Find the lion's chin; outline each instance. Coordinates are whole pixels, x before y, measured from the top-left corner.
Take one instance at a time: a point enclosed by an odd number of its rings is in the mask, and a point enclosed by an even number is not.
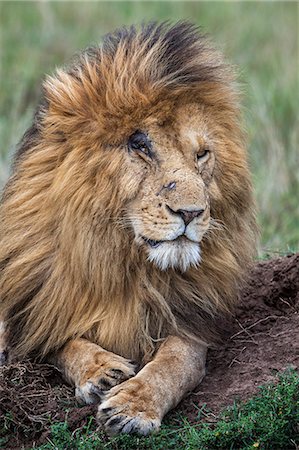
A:
[[[166,270],[170,268],[177,269],[184,272],[192,266],[196,266],[200,263],[201,259],[200,245],[185,238],[181,238],[171,241],[161,241],[158,246],[148,246],[148,260],[152,262],[162,270]]]

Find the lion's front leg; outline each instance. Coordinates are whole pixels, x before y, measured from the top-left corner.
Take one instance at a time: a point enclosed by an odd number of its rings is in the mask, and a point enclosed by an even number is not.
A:
[[[100,401],[106,391],[120,383],[135,375],[135,368],[132,362],[120,356],[105,350],[99,346],[82,338],[73,340],[66,344],[60,352],[51,357],[51,361],[61,369],[65,378],[76,387],[75,393],[78,400],[87,404],[96,403]]]
[[[170,336],[161,346],[154,359],[143,368],[136,376],[113,388],[105,395],[105,399],[99,408],[97,417],[99,422],[109,434],[122,433],[130,433],[134,432],[145,435],[159,429],[163,416],[171,409],[177,405],[187,392],[195,388],[200,382],[205,374],[206,346],[188,343],[177,337]]]

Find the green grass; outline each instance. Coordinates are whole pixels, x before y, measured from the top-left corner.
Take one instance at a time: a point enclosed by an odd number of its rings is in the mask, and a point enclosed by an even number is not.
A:
[[[98,42],[104,33],[123,24],[137,23],[143,20],[174,20],[186,18],[202,26],[212,37],[216,45],[223,50],[228,59],[240,68],[240,80],[243,84],[244,96],[245,126],[248,132],[250,158],[259,213],[258,217],[262,232],[262,251],[298,250],[299,246],[299,175],[298,124],[296,118],[298,107],[298,2],[140,2],[11,2],[0,2],[0,100],[0,184],[8,178],[10,157],[16,144],[29,124],[40,94],[41,79],[45,73],[52,73],[57,65],[66,63],[75,52],[94,42]]]
[[[93,417],[85,427],[74,432],[69,430],[66,422],[52,425],[50,438],[46,444],[37,448],[41,450],[69,450],[73,449],[84,450],[108,449],[113,450],[136,450],[140,449],[157,450],[179,449],[190,450],[251,450],[255,449],[266,450],[294,450],[299,442],[299,374],[293,371],[279,375],[278,383],[266,385],[260,388],[260,393],[245,403],[236,403],[222,412],[216,424],[202,423],[198,416],[198,424],[190,425],[186,419],[182,419],[180,427],[171,425],[163,425],[161,430],[158,434],[147,437],[142,437],[125,435],[114,437],[109,439],[102,433],[95,430],[95,423]]]

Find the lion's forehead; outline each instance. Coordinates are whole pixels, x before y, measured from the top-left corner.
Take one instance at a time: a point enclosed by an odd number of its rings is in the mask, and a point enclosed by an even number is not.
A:
[[[165,119],[164,123],[158,118],[151,117],[136,127],[141,129],[148,134],[148,136],[152,143],[154,148],[161,160],[165,162],[165,167],[173,168],[172,165],[184,164],[193,152],[205,147],[209,147],[213,146],[213,124],[201,106],[196,104],[178,106],[175,116],[170,120]]]

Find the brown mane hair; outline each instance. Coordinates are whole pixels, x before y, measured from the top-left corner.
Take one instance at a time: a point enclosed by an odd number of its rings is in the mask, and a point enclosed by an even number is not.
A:
[[[67,69],[58,70],[55,76],[47,78],[44,87],[44,97],[35,116],[33,125],[25,134],[16,155],[13,173],[4,192],[1,206],[0,281],[0,317],[5,317],[10,331],[10,344],[16,357],[31,355],[41,357],[59,348],[71,338],[84,335],[105,348],[127,357],[146,360],[154,352],[158,342],[170,333],[212,343],[217,335],[216,321],[221,314],[230,310],[237,296],[237,290],[254,252],[256,231],[251,188],[239,118],[238,100],[234,88],[234,78],[230,70],[195,27],[183,21],[174,25],[152,23],[138,28],[125,28],[105,37],[101,46],[86,49]],[[142,119],[154,115],[163,119],[172,114],[178,102],[187,103],[195,99],[212,113],[218,126],[218,137],[226,143],[226,151],[218,155],[214,176],[214,188],[211,192],[211,215],[221,226],[209,232],[202,242],[202,264],[183,273],[170,269],[163,272],[147,261],[133,242],[132,230],[119,225],[129,199],[124,198],[121,186],[124,173],[121,148]]]

